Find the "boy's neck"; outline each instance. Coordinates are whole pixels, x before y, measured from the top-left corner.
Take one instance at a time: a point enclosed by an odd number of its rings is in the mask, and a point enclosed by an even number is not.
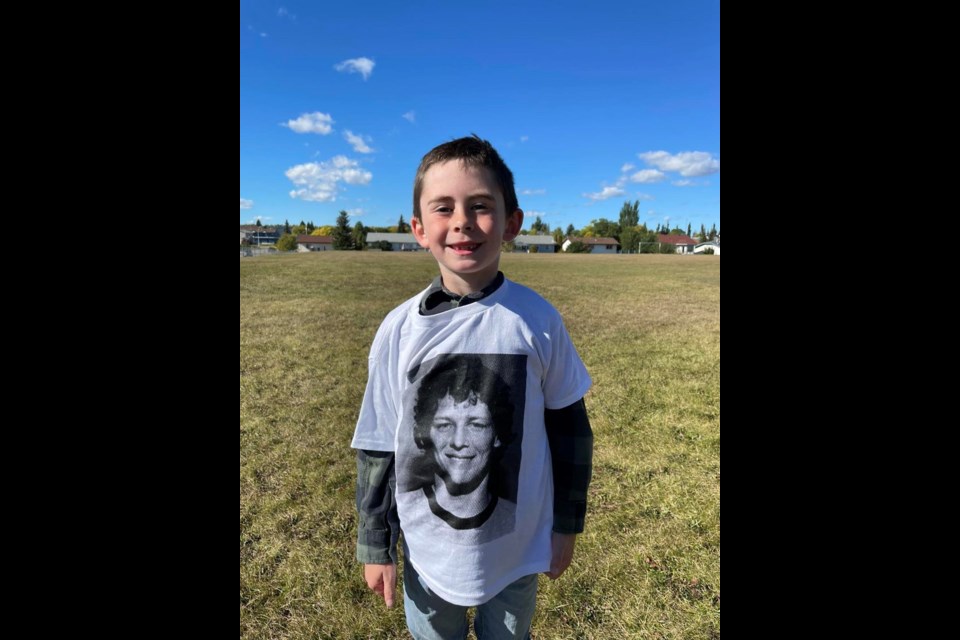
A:
[[[457,274],[441,269],[441,279],[443,287],[450,292],[462,296],[482,291],[496,280],[499,270],[498,265],[494,265],[492,273],[462,274]]]

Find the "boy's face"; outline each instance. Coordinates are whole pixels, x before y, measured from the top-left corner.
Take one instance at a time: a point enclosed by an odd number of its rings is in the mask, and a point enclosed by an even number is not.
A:
[[[421,221],[415,218],[411,221],[412,230],[419,244],[430,251],[438,262],[444,285],[454,293],[462,295],[482,289],[497,276],[502,241],[512,241],[520,231],[523,219],[523,211],[505,212],[504,197],[491,172],[486,167],[466,167],[457,159],[432,166],[424,176],[420,200]]]
[[[491,413],[486,403],[474,397],[458,403],[448,394],[439,402],[430,430],[430,436],[434,445],[434,456],[450,493],[454,495],[464,495],[476,489],[488,474],[492,451],[498,444]]]

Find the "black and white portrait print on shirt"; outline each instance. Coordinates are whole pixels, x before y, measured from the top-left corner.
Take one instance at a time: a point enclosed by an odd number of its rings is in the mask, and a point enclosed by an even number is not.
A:
[[[479,541],[488,541],[509,533],[514,529],[522,446],[526,381],[526,355],[504,354],[447,354],[424,362],[407,373],[411,385],[404,400],[405,408],[398,453],[397,482],[398,492],[422,492],[411,497],[424,507],[418,510],[418,517],[428,520],[434,528],[440,523],[452,530],[477,533]]]

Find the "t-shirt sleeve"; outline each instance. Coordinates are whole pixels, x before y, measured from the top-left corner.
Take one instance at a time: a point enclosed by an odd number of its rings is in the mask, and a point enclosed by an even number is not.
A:
[[[356,449],[395,452],[395,437],[399,413],[399,402],[396,376],[393,372],[396,366],[397,346],[392,344],[389,327],[382,327],[372,345],[368,362],[368,380],[351,446]]]
[[[592,385],[592,381],[572,342],[558,312],[554,324],[548,336],[550,359],[544,376],[543,387],[545,409],[561,409],[574,403],[582,398]]]

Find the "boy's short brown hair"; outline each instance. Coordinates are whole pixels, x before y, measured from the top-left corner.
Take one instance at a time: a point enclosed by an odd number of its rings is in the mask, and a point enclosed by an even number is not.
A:
[[[467,167],[485,167],[491,171],[502,193],[504,200],[506,217],[512,215],[519,207],[514,185],[513,174],[492,145],[474,134],[469,137],[459,138],[435,147],[424,156],[416,173],[413,196],[414,214],[418,220],[423,220],[419,201],[422,193],[424,177],[431,166],[453,160],[459,160]]]

